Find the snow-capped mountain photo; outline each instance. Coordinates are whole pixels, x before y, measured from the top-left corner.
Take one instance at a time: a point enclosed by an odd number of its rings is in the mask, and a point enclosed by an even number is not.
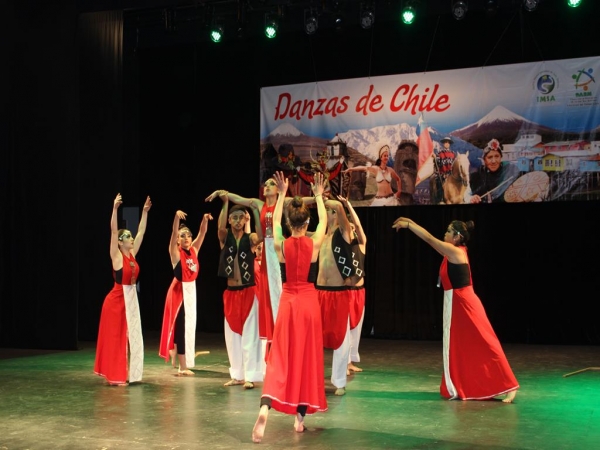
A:
[[[503,143],[514,143],[520,134],[529,133],[536,133],[542,135],[548,135],[555,136],[559,131],[531,121],[509,110],[503,106],[498,105],[478,121],[450,133],[452,137],[456,137],[469,142],[478,147],[482,147],[494,137]]]

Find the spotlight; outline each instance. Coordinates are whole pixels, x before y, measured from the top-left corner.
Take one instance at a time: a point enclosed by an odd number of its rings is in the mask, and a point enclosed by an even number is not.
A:
[[[277,34],[279,25],[277,17],[266,13],[265,18],[265,29],[264,27],[265,35],[270,39],[275,38]]]
[[[210,37],[213,42],[218,43],[223,39],[224,31],[224,29],[222,25],[218,24],[214,24],[211,28],[210,33]]]
[[[374,12],[372,7],[361,4],[360,20],[360,24],[363,29],[369,29],[373,26],[375,18]]]
[[[342,29],[344,20],[343,14],[339,12],[338,12],[333,15],[333,17],[334,25],[336,30],[338,30],[338,31]]]
[[[575,8],[581,5],[582,1],[583,0],[567,0],[567,4],[570,8],[571,7]]]
[[[485,9],[486,15],[487,17],[491,17],[495,15],[497,11],[498,7],[497,0],[486,0],[485,5]]]
[[[457,0],[459,1],[453,1],[452,6],[452,13],[453,17],[457,20],[460,20],[464,18],[468,9],[468,6],[467,1]]]
[[[416,17],[416,2],[410,0],[404,1],[404,5],[401,11],[401,18],[403,23],[409,25],[413,23]]]
[[[318,19],[316,14],[311,10],[304,10],[304,29],[307,35],[311,35],[315,34],[318,28]]]
[[[539,0],[523,0],[523,6],[525,9],[526,10],[530,12],[535,10],[537,7],[539,3]]]

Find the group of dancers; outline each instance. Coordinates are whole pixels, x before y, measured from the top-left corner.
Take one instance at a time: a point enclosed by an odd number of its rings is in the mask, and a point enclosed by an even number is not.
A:
[[[276,172],[263,186],[263,199],[242,197],[224,190],[214,191],[205,201],[222,200],[218,222],[218,235],[220,244],[219,275],[228,280],[223,296],[225,341],[230,365],[230,379],[224,386],[242,385],[247,389],[254,389],[256,381],[263,384],[258,418],[252,431],[252,442],[259,443],[263,438],[270,408],[294,416],[294,431],[305,432],[305,415],[327,410],[324,373],[324,349],[333,349],[331,382],[335,387],[335,395],[345,395],[348,375],[363,370],[355,365],[360,359],[358,348],[365,307],[364,269],[366,246],[366,235],[350,202],[344,197],[324,199],[326,180],[318,173],[311,184],[312,197],[287,196],[289,181],[282,172]],[[503,402],[512,403],[519,386],[479,299],[473,290],[466,247],[474,222],[452,221],[441,241],[409,218],[399,217],[392,228],[410,230],[443,256],[440,275],[444,290],[443,372],[440,393],[445,399],[488,400],[504,395]],[[123,200],[119,193],[114,201],[111,223],[111,254],[115,284],[103,303],[94,371],[115,386],[141,381],[143,368],[143,344],[135,284],[140,272],[135,257],[141,245],[151,204],[150,197],[146,199],[135,239],[130,231],[117,228],[117,211]],[[204,214],[198,234],[192,241],[192,232],[181,222],[187,217],[183,211],[176,211],[169,249],[175,276],[167,294],[159,352],[160,356],[178,366],[178,376],[193,376],[196,317],[196,281],[199,266],[197,256],[213,216]],[[310,232],[311,205],[316,205],[318,224]],[[250,211],[254,217],[255,231],[250,230]]]

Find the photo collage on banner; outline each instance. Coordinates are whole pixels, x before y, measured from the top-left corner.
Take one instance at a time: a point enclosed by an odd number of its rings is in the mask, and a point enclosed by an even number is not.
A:
[[[354,206],[380,206],[479,203],[596,200],[600,198],[600,86],[596,78],[600,71],[600,57],[574,59],[413,74],[397,75],[261,88],[260,186],[277,171],[284,171],[290,182],[289,195],[311,196],[310,184],[317,171],[325,174],[328,194],[348,197]]]

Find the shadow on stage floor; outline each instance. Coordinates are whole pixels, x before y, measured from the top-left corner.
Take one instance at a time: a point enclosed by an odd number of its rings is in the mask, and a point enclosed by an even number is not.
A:
[[[0,349],[0,449],[238,449],[251,448],[274,449],[308,448],[312,450],[337,449],[600,449],[600,373],[591,371],[567,377],[563,375],[600,363],[600,346],[539,346],[519,344],[504,345],[505,351],[521,387],[513,405],[495,401],[474,402],[448,401],[440,398],[438,389],[442,368],[441,342],[376,340],[364,338],[360,345],[362,372],[349,377],[346,396],[333,396],[334,387],[326,379],[329,411],[306,417],[307,432],[293,432],[293,418],[273,411],[269,418],[263,442],[258,446],[251,441],[251,431],[258,413],[261,385],[246,391],[241,386],[223,387],[229,376],[223,334],[201,334],[197,335],[197,350],[211,353],[197,357],[194,377],[175,377],[176,371],[157,356],[158,344],[156,338],[146,336],[144,382],[124,387],[111,387],[92,372],[95,352],[95,342],[82,342],[80,350],[69,352]],[[325,350],[326,378],[330,376],[331,351]]]

